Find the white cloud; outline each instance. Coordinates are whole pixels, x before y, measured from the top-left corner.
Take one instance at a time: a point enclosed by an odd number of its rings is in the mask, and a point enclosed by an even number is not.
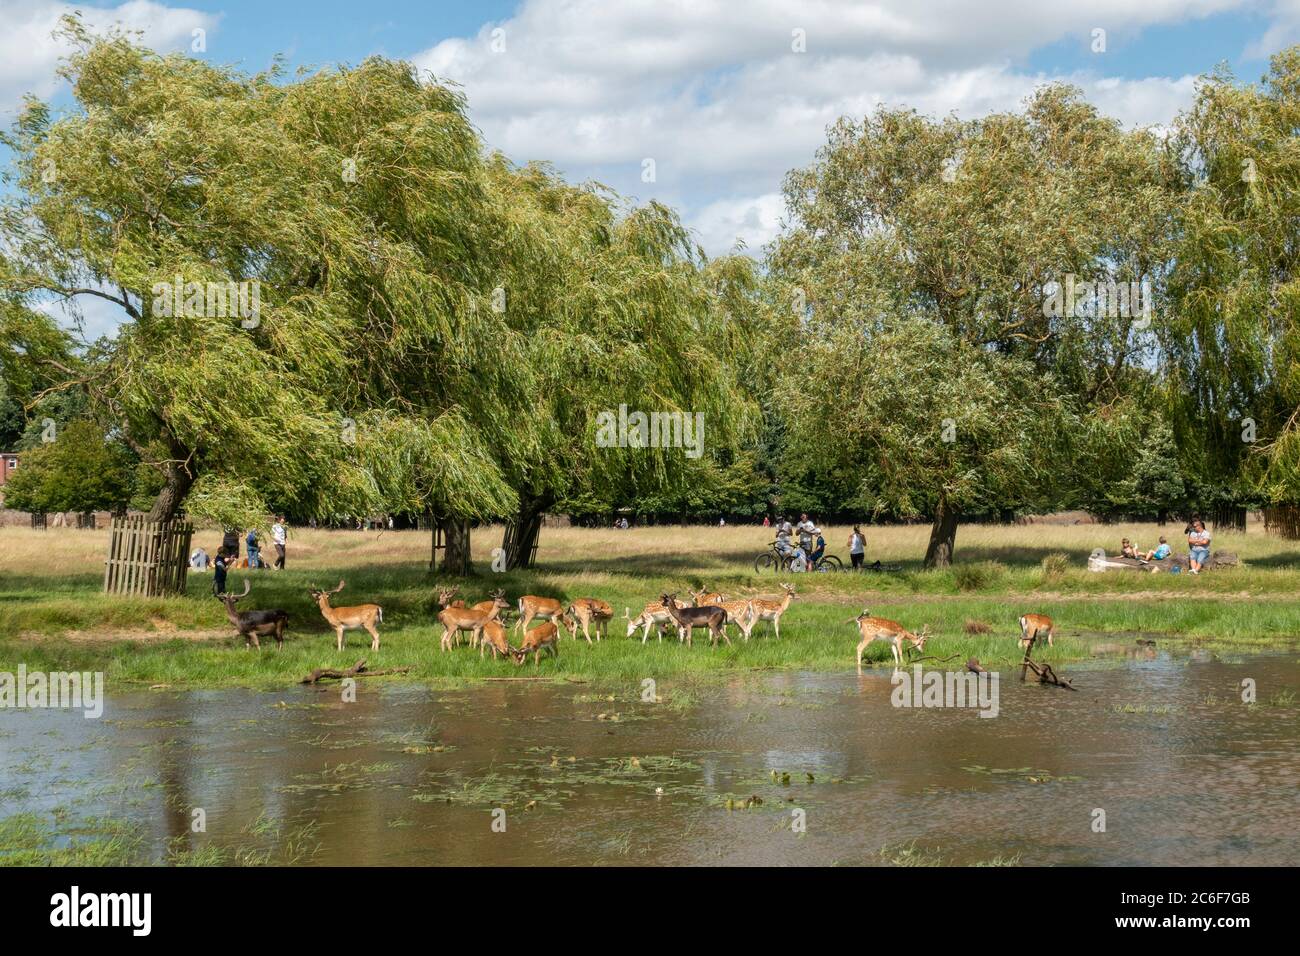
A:
[[[1109,41],[1154,25],[1177,23],[1252,4],[1250,0],[1082,0],[1068,5],[1029,0],[988,0],[977,9],[956,0],[877,0],[873,3],[767,0],[739,4],[725,0],[627,0],[616,5],[595,0],[526,0],[511,19],[484,25],[475,37],[446,40],[412,57],[420,68],[465,87],[472,117],[491,144],[518,160],[548,158],[572,176],[597,178],[644,200],[653,196],[682,207],[710,253],[726,252],[741,237],[754,250],[780,211],[774,197],[786,170],[809,163],[829,124],[842,115],[863,115],[881,104],[973,117],[1014,107],[1048,78],[1072,81],[1101,109],[1128,124],[1165,124],[1192,100],[1193,77],[1117,78],[1098,71],[1051,78],[1015,66],[1033,51],[1072,37],[1086,50],[1094,26],[1107,29]],[[644,158],[656,160],[656,183],[640,182]],[[807,53],[792,51],[794,30],[804,30]]]
[[[52,36],[62,16],[81,10],[85,23],[99,31],[113,24],[143,33],[145,43],[155,49],[164,50],[191,43],[191,30],[198,28],[212,30],[219,18],[199,11],[182,8],[170,8],[150,0],[131,0],[114,7],[103,8],[39,0],[5,0],[0,13],[0,117],[11,116],[27,93],[46,99],[56,91],[59,81],[55,73],[59,61],[67,52],[66,44]]]

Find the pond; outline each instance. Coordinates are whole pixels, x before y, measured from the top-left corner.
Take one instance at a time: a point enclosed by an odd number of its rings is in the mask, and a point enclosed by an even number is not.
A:
[[[107,817],[130,825],[147,860],[175,859],[218,846],[242,862],[431,865],[957,864],[1294,865],[1300,861],[1300,668],[1295,650],[1220,656],[1098,644],[1098,661],[1061,667],[1079,691],[1019,683],[1016,672],[1002,672],[995,719],[968,708],[893,707],[891,673],[748,673],[717,684],[658,684],[658,702],[642,702],[643,686],[617,688],[571,683],[502,682],[445,691],[414,684],[357,681],[355,702],[345,702],[339,685],[288,688],[277,692],[144,690],[109,694],[101,720],[57,710],[0,711],[0,818],[32,813],[52,822],[63,840],[88,820]],[[1257,703],[1241,702],[1245,679],[1255,682]]]

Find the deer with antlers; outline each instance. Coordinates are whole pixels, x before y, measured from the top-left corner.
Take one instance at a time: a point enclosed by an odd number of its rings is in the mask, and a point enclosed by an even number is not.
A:
[[[784,592],[782,599],[754,598],[749,601],[753,608],[756,618],[751,625],[751,631],[758,621],[771,621],[774,626],[775,636],[779,639],[779,627],[780,619],[789,607],[796,593],[794,585],[784,583],[780,585]]]
[[[897,667],[913,649],[923,653],[928,636],[928,627],[923,627],[920,635],[914,635],[893,620],[871,616],[868,608],[864,608],[861,614],[847,622],[855,624],[860,632],[861,640],[857,647],[856,658],[858,674],[862,674],[862,661],[864,652],[872,642],[879,640],[889,644]]]
[[[228,618],[235,627],[239,635],[244,637],[247,647],[260,648],[259,635],[265,636],[274,635],[278,649],[282,649],[285,629],[288,621],[288,614],[280,609],[237,611],[235,606],[237,602],[248,595],[251,589],[251,582],[245,579],[245,588],[242,594],[236,595],[230,593],[214,595],[224,604]]]
[[[516,665],[522,665],[529,653],[533,654],[535,668],[539,666],[540,655],[545,651],[558,658],[559,630],[554,620],[549,620],[526,632],[521,645],[519,649],[512,651],[515,657]]]
[[[704,606],[721,606],[725,598],[724,594],[709,591],[702,585],[700,591],[690,591],[693,606],[699,607]]]
[[[343,589],[346,583],[341,579],[337,587],[330,590],[322,590],[312,585],[308,590],[313,601],[317,604],[326,620],[336,631],[337,643],[337,650],[342,652],[344,644],[344,631],[351,629],[365,629],[371,636],[371,651],[380,650],[380,636],[375,626],[377,622],[382,623],[382,606],[371,603],[342,607],[331,607],[330,597]]]
[[[470,648],[478,645],[486,624],[490,621],[497,621],[501,612],[509,608],[509,604],[504,598],[504,592],[497,592],[490,601],[479,603],[487,605],[486,609],[479,610],[480,605],[470,608],[452,606],[452,601],[456,592],[455,588],[441,590],[437,601],[442,608],[436,618],[443,626],[444,630],[440,640],[441,649],[446,652],[452,649],[454,639],[458,638],[461,631],[470,632]]]
[[[581,598],[574,601],[568,606],[567,615],[575,624],[571,631],[571,637],[576,640],[577,625],[581,625],[587,643],[592,644],[590,626],[595,625],[597,643],[608,634],[608,625],[613,616],[613,609],[606,601],[592,598]]]
[[[725,630],[728,614],[721,607],[713,606],[696,607],[679,606],[675,595],[664,594],[661,599],[663,607],[667,610],[676,623],[680,632],[684,634],[687,647],[692,646],[692,633],[695,628],[708,628],[710,635],[710,647],[716,646],[718,637],[722,637],[730,647],[731,641]]]
[[[1040,614],[1027,614],[1019,618],[1022,636],[1018,643],[1022,649],[1032,646],[1039,641],[1045,640],[1049,646],[1053,645],[1054,624],[1051,618]]]

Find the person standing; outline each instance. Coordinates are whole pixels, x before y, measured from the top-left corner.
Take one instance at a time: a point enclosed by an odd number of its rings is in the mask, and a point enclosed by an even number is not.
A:
[[[865,545],[865,538],[858,525],[854,525],[852,532],[848,540],[848,545],[853,570],[861,570],[864,561]]]
[[[260,556],[260,550],[257,533],[255,528],[251,528],[248,533],[246,539],[246,543],[248,566],[250,569],[259,568],[263,566]]]
[[[224,533],[221,549],[226,555],[228,563],[236,562],[239,556],[240,550],[240,531],[236,528],[227,528]]]
[[[227,562],[231,559],[224,548],[218,551],[213,564],[214,570],[213,590],[215,595],[225,594],[226,588]]]
[[[770,518],[765,514],[762,523],[762,527],[766,528],[770,527]]]
[[[274,565],[274,570],[281,570],[285,569],[286,552],[287,528],[284,515],[279,515],[272,527],[271,534],[276,553],[276,559]]]

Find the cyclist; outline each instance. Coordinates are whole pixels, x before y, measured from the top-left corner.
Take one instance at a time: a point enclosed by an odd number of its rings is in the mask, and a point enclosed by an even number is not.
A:
[[[814,528],[811,533],[815,535],[814,546],[809,559],[811,567],[815,569],[821,559],[825,555],[826,543],[824,537],[820,528]]]
[[[778,522],[775,544],[776,551],[784,558],[790,555],[792,551],[792,547],[790,539],[790,525],[781,518]]]

